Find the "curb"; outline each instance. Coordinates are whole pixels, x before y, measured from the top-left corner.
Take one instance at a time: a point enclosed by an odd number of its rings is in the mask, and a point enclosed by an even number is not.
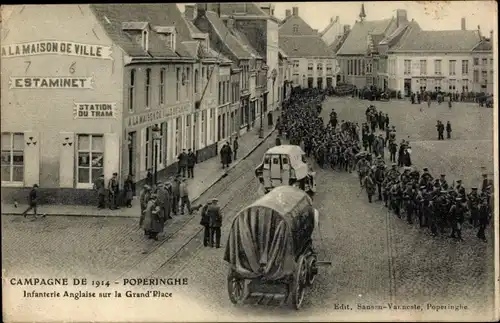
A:
[[[197,196],[190,200],[192,204],[201,198],[200,197],[229,174],[230,171],[234,168],[241,162],[247,158],[269,138],[273,135],[276,129],[274,126],[271,131],[247,153],[240,158],[236,161],[228,168],[226,172],[222,174],[208,186]],[[139,218],[139,216],[116,214],[117,215],[95,214],[78,214],[46,213],[40,213],[49,216],[56,216],[79,217],[104,218],[129,218],[134,219]],[[3,213],[2,211],[1,215],[12,216],[22,216],[21,212],[17,213],[9,212]]]

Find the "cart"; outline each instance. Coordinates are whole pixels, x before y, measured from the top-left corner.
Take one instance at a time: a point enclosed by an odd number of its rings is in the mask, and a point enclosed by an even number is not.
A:
[[[313,248],[312,239],[312,234],[315,228],[319,226],[319,212],[312,207],[312,199],[303,191],[293,186],[281,186],[274,189],[249,206],[240,211],[233,220],[225,250],[224,260],[229,264],[229,270],[227,278],[227,287],[230,300],[234,304],[243,304],[248,298],[259,299],[267,299],[280,305],[287,303],[293,306],[297,310],[301,308],[307,288],[312,285],[318,272],[318,264],[317,255]]]

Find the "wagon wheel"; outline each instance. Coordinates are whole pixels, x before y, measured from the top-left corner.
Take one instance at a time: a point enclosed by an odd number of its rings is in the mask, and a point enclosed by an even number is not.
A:
[[[308,261],[307,266],[308,270],[307,275],[307,282],[308,286],[311,286],[314,282],[317,272],[317,261],[316,256],[311,256]]]
[[[292,299],[291,297],[293,307],[298,311],[301,307],[302,303],[304,299],[306,283],[307,281],[307,266],[306,261],[304,256],[300,256],[298,262],[298,266],[296,271],[294,275],[292,290]]]
[[[244,298],[244,279],[239,278],[232,269],[230,267],[229,272],[227,278],[227,285],[228,293],[230,300],[233,304],[240,304],[243,302]]]

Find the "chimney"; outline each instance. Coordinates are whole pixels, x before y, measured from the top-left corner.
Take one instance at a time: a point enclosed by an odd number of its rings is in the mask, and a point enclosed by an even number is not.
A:
[[[299,13],[298,12],[299,7],[298,9],[298,7],[294,7],[293,6],[292,11],[293,16],[298,16]]]
[[[313,29],[313,33],[315,34],[318,34],[318,29]]]
[[[291,15],[291,10],[289,9],[288,8],[285,12],[286,18],[290,17]]]
[[[184,13],[185,17],[189,20],[194,20],[196,18],[195,14],[196,10],[195,9],[195,5],[185,5],[185,9]]]
[[[465,31],[466,29],[466,19],[467,18],[463,17],[461,19],[461,30]]]
[[[350,25],[345,25],[343,26],[344,34],[345,34],[349,32],[350,30]]]
[[[396,19],[397,27],[398,27],[407,23],[408,23],[407,15],[407,11],[403,9],[397,9],[396,15]]]
[[[333,17],[330,18],[330,23],[333,23],[334,21]]]
[[[227,28],[231,29],[234,28],[234,19],[230,18],[229,18],[226,23]]]
[[[489,40],[492,44],[493,40],[493,30],[490,30],[490,38]]]

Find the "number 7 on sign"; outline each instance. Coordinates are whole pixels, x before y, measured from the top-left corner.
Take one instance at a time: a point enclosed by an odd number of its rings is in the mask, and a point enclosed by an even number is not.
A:
[[[25,62],[27,65],[25,71],[26,74],[31,64],[31,61],[25,61]]]

